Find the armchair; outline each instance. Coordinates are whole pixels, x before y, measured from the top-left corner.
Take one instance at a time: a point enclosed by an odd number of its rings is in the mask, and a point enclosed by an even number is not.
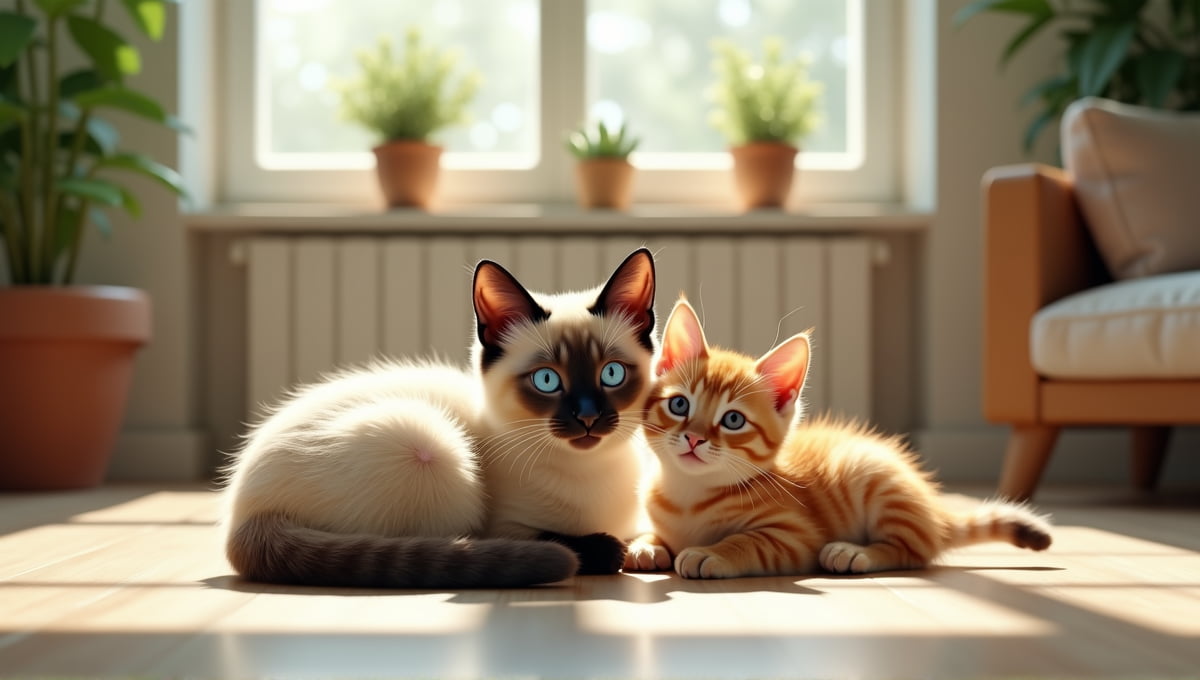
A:
[[[1172,424],[1200,424],[1200,369],[1189,365],[1200,359],[1200,342],[1193,332],[1200,327],[1200,272],[1162,275],[1113,283],[1102,261],[1080,209],[1070,173],[1046,165],[1028,164],[991,169],[983,179],[985,232],[984,412],[987,420],[1011,426],[998,492],[1011,499],[1031,498],[1062,428],[1070,426],[1120,425],[1133,427],[1132,481],[1138,488],[1153,488],[1159,476]],[[1098,361],[1081,360],[1048,335],[1046,313],[1056,311],[1051,303],[1078,302],[1081,295],[1102,318],[1065,330],[1067,347],[1091,352]],[[1153,343],[1178,350],[1155,368],[1112,366],[1124,342],[1130,355],[1142,354],[1145,334],[1122,332],[1121,325],[1145,330]],[[1171,324],[1139,317],[1142,311],[1163,312],[1190,315],[1192,335],[1163,340],[1172,330]],[[1058,376],[1048,376],[1038,369],[1037,353],[1056,364]],[[1120,298],[1106,304],[1095,299],[1097,293]],[[1167,286],[1154,295],[1146,284]],[[1181,364],[1190,369],[1173,375],[1173,367]]]

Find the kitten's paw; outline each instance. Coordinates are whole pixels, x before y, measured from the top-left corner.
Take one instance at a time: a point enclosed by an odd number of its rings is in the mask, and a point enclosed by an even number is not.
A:
[[[871,560],[865,547],[847,542],[831,542],[823,547],[819,555],[819,565],[828,572],[843,574],[850,573],[866,573],[871,571]]]
[[[671,556],[666,547],[642,541],[634,541],[630,545],[624,561],[624,570],[629,571],[663,571],[670,570],[672,566]]]
[[[738,575],[733,567],[727,560],[704,549],[695,547],[685,549],[678,554],[675,561],[675,571],[685,578],[726,578],[733,577]]]

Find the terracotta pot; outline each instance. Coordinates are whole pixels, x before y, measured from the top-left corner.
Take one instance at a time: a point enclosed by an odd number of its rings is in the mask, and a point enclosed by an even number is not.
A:
[[[737,192],[742,207],[747,210],[758,208],[779,208],[785,205],[793,180],[797,148],[786,144],[773,142],[757,142],[730,149],[734,163],[734,175]]]
[[[414,207],[429,209],[436,191],[440,168],[441,147],[414,140],[398,140],[387,142],[374,148],[377,175],[381,190],[389,207]]]
[[[631,202],[634,167],[624,158],[595,158],[579,161],[576,166],[577,195],[580,206],[586,209],[597,208],[612,208],[620,210],[627,210]]]
[[[131,288],[104,286],[17,286],[0,289],[0,407],[0,490],[48,490],[92,487],[103,481],[124,415],[136,350],[150,338],[150,301],[143,291]]]

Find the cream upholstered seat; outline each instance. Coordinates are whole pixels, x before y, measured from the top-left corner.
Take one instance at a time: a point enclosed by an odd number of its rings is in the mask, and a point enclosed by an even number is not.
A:
[[[1030,342],[1032,367],[1042,376],[1054,379],[1200,379],[1200,274],[1200,270],[1160,275],[1105,284],[1076,293],[1051,303],[1037,312],[1032,321]]]
[[[1007,498],[1031,497],[1062,427],[1077,425],[1121,425],[1134,427],[1134,483],[1147,489],[1156,483],[1172,425],[1200,423],[1200,115],[1165,113],[1092,98],[1073,103],[1063,120],[1064,169],[1035,164],[994,168],[984,177],[985,257],[984,413],[988,420],[1012,426],[998,491]]]

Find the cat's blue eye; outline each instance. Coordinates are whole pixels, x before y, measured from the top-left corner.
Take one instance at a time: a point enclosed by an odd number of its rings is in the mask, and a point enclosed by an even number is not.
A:
[[[746,423],[746,419],[744,415],[738,411],[734,410],[730,410],[723,415],[721,422],[722,426],[730,430],[737,430],[742,428]]]
[[[671,398],[668,402],[668,408],[671,413],[675,415],[682,416],[687,415],[689,410],[690,404],[687,398],[681,395],[678,395]]]
[[[618,386],[624,382],[626,375],[626,369],[624,365],[618,362],[614,361],[606,364],[601,371],[600,380],[603,385],[609,387],[614,387]]]
[[[534,386],[538,391],[545,393],[552,393],[558,391],[561,386],[561,378],[553,369],[547,368],[540,368],[531,374],[531,379]]]

